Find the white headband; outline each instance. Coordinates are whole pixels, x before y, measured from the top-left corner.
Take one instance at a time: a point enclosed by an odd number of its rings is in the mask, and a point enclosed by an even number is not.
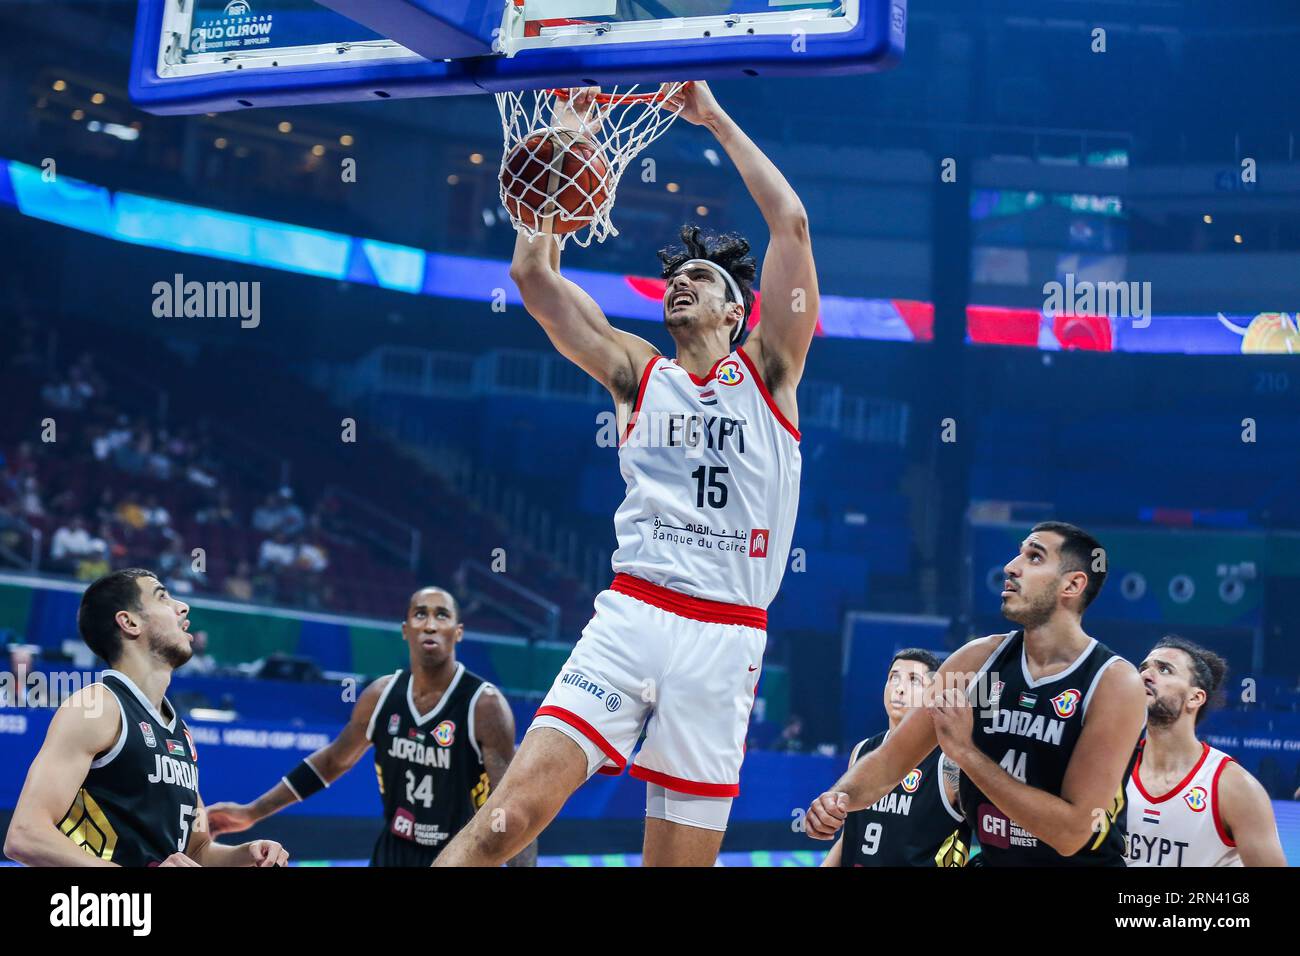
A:
[[[684,263],[674,272],[674,276],[690,266],[705,266],[716,272],[723,280],[737,303],[744,307],[744,299],[737,283],[730,273],[712,261],[700,259],[691,259]]]

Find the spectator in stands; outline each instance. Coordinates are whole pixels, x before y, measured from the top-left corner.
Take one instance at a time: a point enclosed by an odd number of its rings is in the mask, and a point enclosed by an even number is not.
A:
[[[38,519],[44,516],[45,510],[43,506],[39,483],[35,475],[27,475],[23,480],[18,500],[18,512],[20,516],[29,519]]]
[[[280,519],[277,498],[275,494],[269,494],[263,503],[254,510],[252,517],[252,525],[255,530],[268,534],[273,534],[279,529]]]
[[[128,529],[138,531],[144,529],[148,523],[148,519],[145,510],[132,493],[128,492],[118,503],[116,514],[119,521]]]
[[[145,472],[152,449],[150,436],[147,431],[131,432],[131,438],[117,447],[113,453],[114,466],[130,475],[139,475]]]
[[[287,486],[280,488],[279,497],[279,529],[291,536],[296,535],[303,531],[306,523],[304,514],[301,508],[295,503],[292,490]]]
[[[801,717],[791,714],[780,736],[774,744],[773,749],[778,752],[798,753],[804,751],[804,745],[802,740],[803,724]]]
[[[200,509],[195,516],[195,520],[201,524],[214,525],[226,527],[237,525],[237,520],[230,499],[229,493],[223,489],[218,492],[216,500]]]
[[[227,577],[224,583],[224,593],[235,600],[249,602],[253,601],[253,583],[251,579],[251,569],[248,562],[240,560],[234,573]]]
[[[156,495],[151,494],[146,498],[143,510],[145,526],[153,529],[167,536],[171,535],[171,517],[166,508],[162,506]]]
[[[179,536],[173,536],[168,547],[159,557],[157,563],[160,578],[170,591],[181,594],[191,594],[199,587],[205,586],[206,578],[205,573],[196,569],[194,556],[185,548]]]
[[[200,630],[192,634],[192,647],[193,653],[189,661],[183,665],[179,672],[188,676],[200,674],[212,674],[218,667],[218,662],[208,651],[208,636],[206,631]]]
[[[91,535],[83,518],[78,515],[69,522],[60,526],[55,532],[52,540],[50,556],[57,569],[73,574],[83,560],[97,557],[104,558],[107,553],[107,544],[103,540]]]
[[[259,551],[259,569],[275,572],[290,568],[294,565],[297,555],[295,546],[288,540],[288,536],[283,532],[277,532],[270,538],[263,541]]]
[[[310,540],[299,539],[295,564],[298,569],[307,573],[315,575],[323,573],[329,566],[328,556],[323,546],[315,539]]]

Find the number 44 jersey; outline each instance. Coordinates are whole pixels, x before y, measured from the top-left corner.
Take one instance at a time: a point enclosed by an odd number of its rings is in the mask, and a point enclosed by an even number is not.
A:
[[[754,362],[741,347],[719,361],[703,379],[660,355],[652,358],[643,373],[631,418],[623,433],[619,456],[627,494],[614,519],[618,544],[612,569],[691,596],[765,609],[778,592],[791,545],[797,508],[801,465],[799,433],[776,406]]]
[[[488,798],[489,783],[475,734],[474,709],[487,683],[458,663],[456,672],[438,703],[428,713],[420,714],[415,707],[410,670],[398,670],[387,685],[371,717],[367,735],[374,747],[375,765],[384,808],[385,826],[372,852],[371,866],[429,866],[444,846]]]

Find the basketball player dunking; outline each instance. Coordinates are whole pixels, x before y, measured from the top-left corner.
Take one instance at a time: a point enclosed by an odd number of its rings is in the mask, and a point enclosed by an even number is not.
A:
[[[483,804],[490,790],[499,783],[514,753],[514,718],[501,692],[456,661],[455,646],[464,636],[455,599],[445,590],[429,586],[412,594],[401,632],[409,648],[409,667],[373,681],[357,700],[348,723],[334,740],[302,761],[274,787],[249,804],[219,803],[209,808],[210,825],[214,833],[241,831],[287,806],[319,792],[352,768],[372,745],[386,823],[372,851],[371,866],[427,867]],[[509,862],[515,866],[534,866],[537,846],[531,844]]]
[[[595,772],[622,773],[644,726],[647,738],[629,773],[647,783],[645,865],[710,865],[715,862],[737,788],[746,732],[765,646],[766,607],[778,591],[791,543],[799,488],[800,461],[795,394],[820,311],[817,284],[805,208],[782,174],[720,107],[705,83],[696,83],[686,91],[681,117],[711,130],[734,163],[767,223],[771,238],[764,262],[762,320],[742,347],[756,267],[740,237],[704,238],[697,227],[681,230],[685,249],[660,252],[665,280],[664,319],[678,354],[670,361],[640,338],[612,327],[594,300],[559,273],[559,247],[548,237],[518,239],[512,271],[527,306],[559,351],[608,388],[625,422],[619,460],[627,491],[616,517],[615,581],[595,601],[595,614],[557,678],[487,810],[504,812],[504,826],[493,827],[482,813],[453,840],[436,865],[495,864],[513,855],[547,825],[577,788]],[[593,90],[574,94],[577,112],[585,115]]]
[[[192,656],[187,604],[171,597],[153,572],[125,568],[94,581],[83,594],[76,623],[87,646],[110,665],[101,680],[73,694],[54,714],[43,745],[32,764],[12,818],[5,843],[5,855],[30,866],[274,866],[286,864],[288,855],[276,841],[258,840],[232,847],[215,843],[205,825],[205,811],[198,789],[197,757],[192,736],[165,695],[171,675]]]
[[[937,747],[891,791],[869,807],[849,814],[839,839],[828,854],[821,866],[864,867],[964,867],[969,853],[970,833],[964,817],[958,809],[958,770]],[[883,696],[889,725],[887,730],[858,743],[850,758],[849,767],[881,745],[911,711],[924,706],[924,694],[941,662],[929,651],[914,648],[898,651],[891,662]]]
[[[1196,732],[1227,672],[1226,662],[1215,653],[1175,635],[1160,640],[1139,667],[1148,699],[1148,725],[1128,787],[1128,866],[1151,867],[1286,866],[1271,802],[1263,786],[1228,755],[1197,739]]]
[[[1035,525],[1005,569],[1002,614],[1022,627],[1012,633],[973,640],[951,655],[938,672],[933,705],[909,715],[881,746],[857,762],[832,789],[815,800],[806,816],[807,832],[816,839],[832,839],[848,812],[872,805],[939,745],[947,758],[961,767],[960,800],[979,846],[982,865],[1124,865],[1124,788],[1146,712],[1144,688],[1135,668],[1084,632],[1080,617],[1104,584],[1104,555],[1096,539],[1076,527],[1059,521]]]

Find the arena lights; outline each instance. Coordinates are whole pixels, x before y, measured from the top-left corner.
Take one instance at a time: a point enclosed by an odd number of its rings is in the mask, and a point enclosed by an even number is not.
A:
[[[1209,214],[1205,214],[1203,217],[1203,222],[1206,224],[1213,224],[1213,217]]]
[[[696,207],[696,211],[697,215],[702,216],[707,216],[709,213],[709,208],[705,205],[700,205]]]
[[[75,121],[80,122],[85,116],[85,111],[79,108],[72,111],[71,118]]]
[[[61,79],[56,79],[52,85],[52,89],[56,92],[64,92],[67,88],[67,82]]]
[[[224,137],[219,137],[214,140],[214,147],[219,150],[224,150],[228,145],[228,140]]]
[[[315,144],[311,150],[311,154],[316,157],[324,156],[326,150],[324,146],[320,144]]]
[[[457,174],[452,174],[447,177],[447,184],[454,186],[460,183],[460,178]]]
[[[674,182],[669,182],[666,187],[669,192],[674,194],[679,192],[681,187],[678,183]]]
[[[482,153],[475,152],[469,155],[469,162],[475,165],[481,165],[484,161],[484,157]]]
[[[106,98],[102,92],[94,92],[91,97],[91,102],[96,105],[100,105],[104,103]]]
[[[293,128],[292,122],[282,121],[277,126],[278,131],[283,134],[287,134],[291,132]]]
[[[344,134],[339,137],[339,144],[346,147],[354,144],[354,137],[349,134]]]

